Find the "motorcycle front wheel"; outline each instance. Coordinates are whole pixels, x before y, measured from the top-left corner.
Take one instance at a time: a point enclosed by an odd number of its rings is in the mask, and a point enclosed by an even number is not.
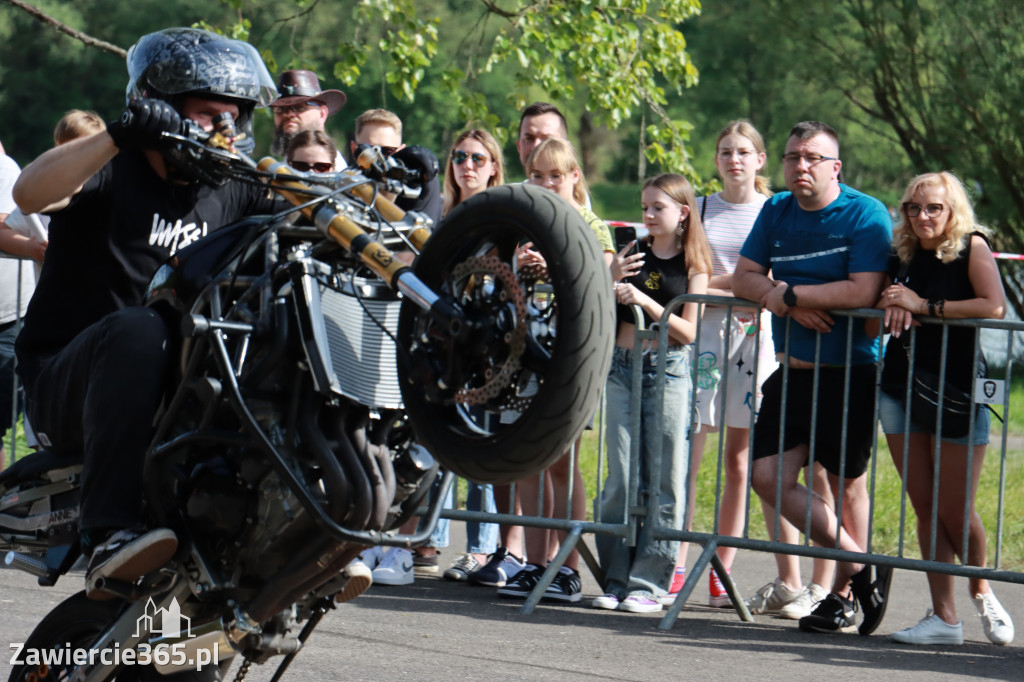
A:
[[[608,370],[614,336],[614,301],[610,275],[595,235],[577,211],[553,192],[521,184],[494,187],[463,202],[440,223],[417,260],[414,271],[432,290],[464,313],[466,324],[455,331],[408,300],[403,301],[399,329],[399,372],[403,399],[418,440],[445,466],[464,478],[483,483],[507,483],[530,476],[562,456],[595,414]]]

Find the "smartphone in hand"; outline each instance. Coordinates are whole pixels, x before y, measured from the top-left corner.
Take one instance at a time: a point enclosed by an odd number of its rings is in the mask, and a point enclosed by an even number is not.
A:
[[[615,235],[615,241],[616,251],[619,252],[633,241],[633,247],[625,255],[629,256],[640,252],[636,243],[637,239],[637,232],[635,227],[629,226],[619,226],[614,228]]]

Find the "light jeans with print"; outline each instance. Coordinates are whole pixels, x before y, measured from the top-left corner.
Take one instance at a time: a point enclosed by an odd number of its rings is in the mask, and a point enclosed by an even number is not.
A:
[[[600,562],[606,577],[605,591],[621,599],[630,594],[641,594],[652,599],[666,594],[672,579],[680,543],[674,540],[652,540],[650,529],[654,523],[664,528],[681,529],[687,504],[688,450],[688,425],[690,421],[692,347],[671,347],[667,352],[665,389],[663,396],[657,393],[657,351],[643,356],[640,408],[639,489],[637,504],[648,508],[648,494],[658,494],[657,519],[642,519],[635,547],[628,547],[625,539],[598,535],[596,541]],[[603,523],[620,523],[626,521],[626,508],[629,485],[631,400],[632,394],[632,351],[616,346],[605,390],[608,474],[600,500],[595,501],[596,512]],[[653,446],[659,439],[662,444],[661,476],[659,481],[652,481],[650,474]],[[662,419],[660,432],[655,431],[655,417],[660,410]]]

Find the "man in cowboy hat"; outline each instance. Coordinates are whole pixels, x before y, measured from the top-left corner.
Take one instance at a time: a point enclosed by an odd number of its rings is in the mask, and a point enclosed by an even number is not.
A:
[[[311,70],[288,70],[281,73],[277,86],[280,97],[270,104],[274,117],[275,137],[271,147],[271,153],[277,157],[283,154],[289,140],[301,131],[308,130],[323,130],[327,118],[341,109],[346,102],[346,95],[337,89],[322,90],[318,78]],[[339,152],[337,159],[336,168],[341,169],[347,165]]]

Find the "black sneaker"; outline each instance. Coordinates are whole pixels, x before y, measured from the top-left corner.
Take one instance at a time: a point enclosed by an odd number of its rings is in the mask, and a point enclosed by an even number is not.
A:
[[[102,589],[102,581],[107,580],[115,580],[125,582],[132,582],[162,567],[169,561],[176,551],[178,542],[174,532],[169,529],[162,528],[152,530],[142,534],[129,530],[117,531],[93,549],[86,574],[86,595],[94,599],[109,599],[114,595]]]
[[[875,567],[876,580],[871,583],[871,565],[865,565],[863,569],[851,578],[851,588],[853,595],[856,599],[863,614],[863,618],[859,628],[859,633],[864,636],[872,634],[881,622],[885,614],[888,603],[888,596],[894,572],[893,567],[883,566]]]
[[[497,592],[500,596],[512,598],[519,598],[523,599],[527,598],[537,585],[546,567],[536,566],[528,563],[527,566],[517,573],[515,577],[507,582],[504,586],[498,588]]]
[[[470,584],[476,585],[501,587],[516,576],[526,565],[524,561],[512,554],[504,547],[499,547],[493,554],[489,555],[488,562],[468,575],[467,579]]]
[[[856,608],[853,601],[842,598],[834,593],[829,593],[812,611],[810,615],[804,617],[799,620],[799,628],[804,631],[811,632],[841,632],[846,633],[855,631]]]
[[[580,601],[582,594],[582,590],[581,577],[577,571],[570,569],[571,572],[567,573],[561,571],[556,575],[544,594],[544,599],[570,603]]]

